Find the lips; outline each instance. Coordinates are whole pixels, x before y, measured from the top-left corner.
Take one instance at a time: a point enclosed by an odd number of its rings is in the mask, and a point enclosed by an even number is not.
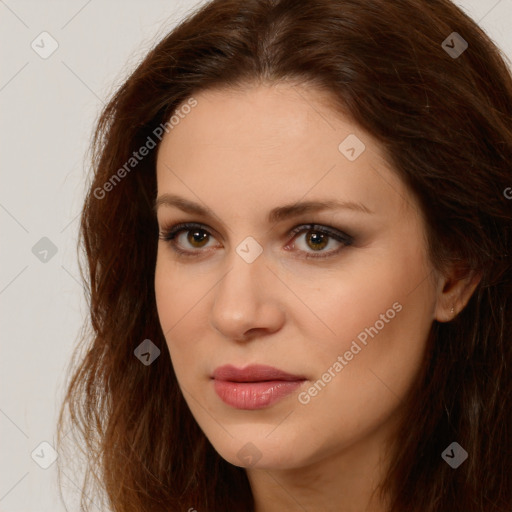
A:
[[[215,391],[224,403],[238,409],[254,410],[270,406],[290,394],[307,379],[303,376],[290,374],[274,367],[262,365],[251,365],[244,368],[237,368],[231,365],[226,365],[217,368],[212,375],[213,382]]]
[[[278,381],[290,381],[305,380],[305,377],[301,376],[293,375],[270,366],[260,365],[251,365],[241,369],[235,367],[231,365],[226,365],[217,368],[213,373],[212,378],[219,380],[237,382],[247,382]]]

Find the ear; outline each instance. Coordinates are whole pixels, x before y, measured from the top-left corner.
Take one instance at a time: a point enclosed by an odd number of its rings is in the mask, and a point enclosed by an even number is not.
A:
[[[477,286],[481,280],[482,276],[481,272],[462,270],[460,266],[453,266],[439,281],[437,293],[437,298],[434,317],[438,322],[448,322],[452,320],[461,312],[468,302]]]

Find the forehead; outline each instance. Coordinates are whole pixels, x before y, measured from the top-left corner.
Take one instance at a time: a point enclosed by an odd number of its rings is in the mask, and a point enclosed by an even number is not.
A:
[[[368,134],[333,108],[330,98],[320,90],[292,84],[256,85],[245,88],[207,90],[194,95],[197,104],[179,116],[179,120],[164,137],[158,151],[157,174],[159,194],[166,192],[180,193],[193,200],[195,195],[210,203],[235,205],[238,199],[241,210],[250,205],[307,199],[325,197],[366,202],[373,211],[385,208],[402,209],[412,205],[412,198],[399,178],[391,169],[379,144]]]
[[[178,123],[163,139],[174,139],[175,145],[181,142],[200,144],[204,146],[213,143],[219,150],[256,150],[259,154],[271,153],[277,146],[283,150],[309,140],[314,141],[317,145],[319,137],[326,139],[324,146],[331,144],[336,149],[340,131],[353,131],[355,127],[350,122],[338,115],[334,124],[335,109],[329,103],[331,99],[325,92],[302,85],[283,83],[270,85],[259,85],[253,84],[246,87],[215,89],[203,91],[194,95],[197,105],[186,115],[181,115]]]

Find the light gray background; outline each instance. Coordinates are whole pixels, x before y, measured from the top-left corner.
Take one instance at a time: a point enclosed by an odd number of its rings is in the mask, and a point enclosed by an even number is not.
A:
[[[0,156],[1,160],[0,217],[2,243],[0,247],[0,319],[1,323],[0,394],[0,512],[57,512],[65,510],[58,496],[55,463],[43,470],[30,456],[35,449],[42,464],[50,457],[48,447],[38,447],[44,440],[55,447],[55,426],[68,361],[87,312],[76,259],[78,218],[84,193],[87,168],[86,152],[95,121],[104,103],[152,45],[174,26],[186,13],[203,1],[183,0],[101,0],[45,1],[0,0]],[[512,61],[512,0],[457,0],[457,4],[475,19]],[[30,46],[42,31],[48,31],[60,47],[48,58],[43,60]],[[32,253],[32,248],[42,237],[48,237],[57,248],[57,253],[43,263]],[[77,490],[78,481],[72,473],[65,473],[66,493]],[[79,509],[72,500],[66,499],[70,511]]]

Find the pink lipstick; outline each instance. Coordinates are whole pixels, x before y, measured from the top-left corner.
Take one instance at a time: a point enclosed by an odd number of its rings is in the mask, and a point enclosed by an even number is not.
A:
[[[237,409],[253,410],[263,408],[271,405],[293,392],[306,380],[303,376],[292,375],[283,371],[269,366],[259,365],[251,365],[241,369],[235,367],[231,365],[226,365],[217,368],[213,373],[214,389],[223,402]]]

